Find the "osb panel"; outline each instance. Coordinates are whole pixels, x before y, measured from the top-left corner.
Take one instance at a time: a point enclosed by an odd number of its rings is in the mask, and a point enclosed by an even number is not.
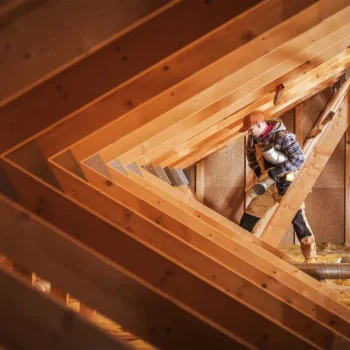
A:
[[[328,161],[326,165],[321,174],[317,180],[313,188],[333,188],[344,189],[344,183],[345,179],[344,175],[345,169],[345,137],[342,137],[334,152]]]
[[[307,217],[316,239],[317,244],[325,242],[330,242],[334,244],[344,244],[344,190],[341,188],[314,188],[311,193],[307,198],[305,202],[306,206],[306,211]]]
[[[333,93],[332,87],[329,87],[305,101],[304,102],[304,125],[303,123],[304,138],[305,138],[321,114],[331,97]]]
[[[221,150],[211,155],[204,160],[204,167],[205,195],[204,204],[226,217],[237,223],[239,222],[244,210],[244,150],[244,139],[239,139]]]
[[[221,187],[223,186],[213,186],[209,187],[205,187],[205,193],[204,204],[229,219],[236,223],[240,223],[239,222],[244,210],[244,191],[243,187],[229,186]]]
[[[281,241],[281,244],[293,244],[294,242],[294,229],[292,225],[293,224],[291,224],[283,237]]]
[[[240,186],[244,187],[244,143],[243,139],[239,139],[221,150],[205,158],[204,163],[205,187],[213,187],[220,186],[225,187]]]
[[[282,116],[280,118],[284,124],[288,131],[293,132],[295,131],[294,114],[295,116],[294,110],[292,110],[286,113]]]

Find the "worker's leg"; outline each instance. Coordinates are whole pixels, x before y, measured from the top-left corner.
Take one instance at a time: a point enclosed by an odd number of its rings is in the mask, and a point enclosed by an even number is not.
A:
[[[252,199],[244,213],[240,221],[240,226],[252,233],[254,228],[257,223],[264,215],[267,211],[272,206],[274,201],[272,196],[272,192],[269,188],[264,194],[256,197]]]
[[[312,262],[316,261],[317,257],[315,237],[314,236],[305,214],[305,207],[303,202],[303,204],[295,216],[292,222],[295,231],[300,243],[301,250],[306,262]]]
[[[249,232],[252,232],[256,224],[260,219],[260,218],[249,214],[245,212],[244,213],[241,218],[240,223],[239,225]]]

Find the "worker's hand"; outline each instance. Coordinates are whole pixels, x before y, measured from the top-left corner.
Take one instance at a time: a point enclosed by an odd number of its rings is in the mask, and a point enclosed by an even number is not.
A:
[[[273,167],[275,168],[271,168],[268,170],[268,174],[270,178],[274,181],[276,181],[276,180],[278,176],[279,175],[283,173],[282,169],[279,167]]]

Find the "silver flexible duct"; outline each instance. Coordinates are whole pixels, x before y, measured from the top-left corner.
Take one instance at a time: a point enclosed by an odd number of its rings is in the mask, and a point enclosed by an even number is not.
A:
[[[268,146],[267,146],[262,150],[262,154],[265,159],[272,164],[277,165],[281,164],[287,161],[287,156],[283,153],[275,149],[273,144],[272,144]]]

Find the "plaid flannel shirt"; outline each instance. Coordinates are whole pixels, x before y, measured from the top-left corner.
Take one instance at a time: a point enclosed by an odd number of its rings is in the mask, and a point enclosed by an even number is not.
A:
[[[246,152],[249,167],[254,170],[260,167],[256,157],[255,143],[256,143],[263,147],[272,144],[274,144],[275,149],[282,152],[287,156],[288,160],[284,163],[278,166],[282,170],[282,174],[288,173],[296,171],[301,167],[305,160],[305,156],[303,151],[300,147],[296,138],[294,134],[289,132],[285,130],[281,130],[277,131],[273,131],[264,139],[258,138],[256,139],[251,135],[248,136]]]

